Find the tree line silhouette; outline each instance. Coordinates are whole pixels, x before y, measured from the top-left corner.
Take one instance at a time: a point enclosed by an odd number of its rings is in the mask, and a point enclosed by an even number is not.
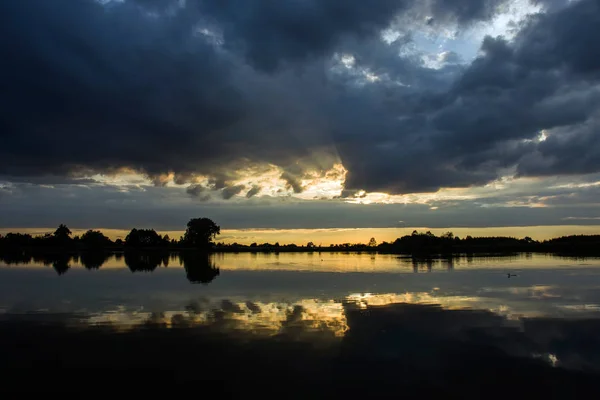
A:
[[[383,242],[376,247],[379,252],[409,254],[416,256],[438,254],[475,254],[479,253],[492,254],[507,254],[523,252],[532,252],[572,255],[600,255],[600,235],[577,235],[565,236],[542,241],[535,240],[530,237],[519,238],[498,236],[492,237],[476,237],[468,236],[461,238],[450,232],[437,236],[428,231],[424,233],[413,231],[411,235],[406,235],[390,243]]]
[[[540,241],[535,240],[530,237],[519,238],[502,236],[484,237],[478,237],[468,236],[461,238],[450,232],[437,236],[430,232],[419,232],[415,230],[412,234],[403,236],[392,242],[382,242],[378,244],[374,237],[366,243],[350,243],[332,244],[328,246],[315,245],[312,241],[305,245],[270,243],[253,243],[249,245],[234,243],[228,244],[218,243],[214,244],[214,250],[221,252],[315,252],[374,252],[388,254],[403,254],[418,257],[426,257],[434,255],[469,254],[493,254],[498,255],[524,252],[539,253],[549,253],[569,255],[600,256],[600,235],[572,235]]]
[[[126,236],[124,240],[119,238],[113,241],[98,230],[88,230],[80,236],[74,236],[69,228],[62,223],[54,232],[36,236],[20,233],[8,233],[4,236],[0,235],[0,250],[40,248],[62,250],[92,250],[105,249],[109,250],[130,249],[192,249],[206,251],[212,250],[214,246],[213,240],[220,232],[220,227],[208,218],[194,218],[188,222],[185,233],[179,240],[172,239],[167,235],[161,235],[153,229],[141,229],[133,228]]]
[[[112,240],[97,230],[88,230],[80,236],[74,236],[68,227],[62,223],[53,233],[35,236],[21,233],[9,233],[0,237],[0,254],[13,253],[11,257],[27,257],[28,252],[52,252],[105,251],[160,250],[169,251],[198,250],[204,252],[323,252],[332,251],[355,252],[375,252],[421,256],[465,253],[470,254],[480,253],[501,254],[524,252],[540,252],[573,255],[600,255],[600,235],[572,235],[541,241],[534,240],[530,237],[521,238],[509,237],[476,237],[468,236],[461,238],[450,232],[437,236],[429,231],[423,232],[414,231],[391,242],[378,243],[373,237],[366,243],[352,243],[332,244],[328,246],[316,245],[312,241],[305,244],[253,243],[249,245],[234,243],[215,243],[214,240],[220,232],[220,227],[209,218],[193,218],[188,222],[184,235],[177,239],[160,234],[153,229],[133,229],[122,239]]]

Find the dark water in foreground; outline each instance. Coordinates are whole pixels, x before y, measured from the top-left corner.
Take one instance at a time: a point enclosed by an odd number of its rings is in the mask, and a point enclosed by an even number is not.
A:
[[[0,265],[0,331],[2,379],[1,391],[90,389],[112,391],[126,387],[138,391],[165,389],[178,391],[200,386],[222,397],[262,396],[307,398],[421,395],[463,398],[541,396],[555,398],[588,397],[600,389],[600,260],[563,258],[539,255],[491,258],[479,257],[422,261],[388,255],[314,253],[256,255],[247,253],[214,255],[209,259],[170,257],[160,263],[112,257],[91,269],[82,267],[82,259],[57,262]],[[202,386],[205,379],[213,381],[214,385]]]

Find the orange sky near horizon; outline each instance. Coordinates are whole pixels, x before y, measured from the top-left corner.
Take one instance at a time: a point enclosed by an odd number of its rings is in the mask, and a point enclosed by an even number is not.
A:
[[[600,234],[600,225],[555,225],[551,226],[495,227],[458,227],[439,228],[417,227],[389,228],[352,228],[310,229],[222,229],[221,234],[217,238],[217,242],[246,244],[267,242],[284,244],[295,243],[303,246],[310,241],[318,245],[327,246],[331,244],[350,243],[367,243],[372,236],[379,242],[386,241],[392,241],[399,237],[410,234],[414,230],[425,232],[429,230],[437,235],[450,231],[456,236],[463,237],[468,235],[475,236],[511,236],[520,238],[529,236],[537,240],[543,240],[566,235],[585,234]],[[0,234],[4,235],[9,232],[18,232],[39,235],[53,232],[55,228],[0,228]],[[113,240],[125,237],[129,231],[118,229],[92,228],[100,230]],[[184,233],[183,229],[179,231],[156,230],[161,234],[167,234],[172,238],[178,239]],[[86,229],[71,229],[74,235],[81,235]]]

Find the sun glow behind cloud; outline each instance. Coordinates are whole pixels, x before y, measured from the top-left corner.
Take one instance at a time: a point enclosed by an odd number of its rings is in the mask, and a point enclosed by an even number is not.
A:
[[[302,200],[335,200],[353,204],[427,204],[438,201],[452,201],[469,200],[479,197],[475,194],[470,193],[471,189],[442,189],[434,193],[420,193],[400,195],[392,195],[385,193],[360,190],[352,195],[342,197],[347,173],[347,169],[341,163],[337,163],[327,170],[313,170],[305,171],[298,179],[298,185],[302,190],[297,193],[284,177],[284,170],[274,165],[247,168],[238,170],[232,173],[236,178],[227,181],[227,187],[237,187],[244,188],[232,196],[231,200],[255,197],[268,197],[275,198],[284,197]],[[132,188],[144,191],[144,187],[155,186],[186,189],[197,185],[206,190],[210,197],[203,200],[220,201],[225,200],[217,194],[223,189],[219,187],[207,176],[193,176],[193,183],[177,183],[175,175],[171,173],[152,178],[130,170],[125,169],[112,175],[95,174],[90,177],[99,184],[115,186],[126,192]]]
[[[513,170],[507,170],[505,175],[485,185],[460,188],[442,188],[435,192],[398,194],[394,195],[382,192],[352,191],[345,191],[345,183],[348,171],[340,161],[328,169],[308,169],[294,176],[287,174],[285,170],[275,165],[256,165],[231,171],[230,179],[219,182],[210,177],[199,175],[187,178],[187,182],[181,180],[171,172],[157,177],[149,177],[141,173],[128,169],[121,169],[112,174],[96,174],[89,177],[94,183],[83,183],[84,186],[109,186],[120,192],[145,192],[154,187],[162,187],[166,189],[165,196],[182,201],[194,200],[211,203],[228,202],[243,202],[249,199],[282,199],[301,202],[327,201],[366,205],[387,204],[421,205],[429,206],[432,211],[457,205],[464,202],[474,202],[479,207],[525,207],[530,208],[551,207],[553,201],[569,195],[566,191],[583,191],[600,186],[600,181],[594,180],[573,181],[567,178],[554,178],[518,177]],[[192,190],[199,187],[200,196]],[[540,138],[545,137],[542,131]]]

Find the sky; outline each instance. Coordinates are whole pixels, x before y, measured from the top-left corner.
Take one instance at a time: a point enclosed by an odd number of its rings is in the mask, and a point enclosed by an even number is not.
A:
[[[342,229],[467,228],[526,227],[561,226],[570,233],[575,225],[588,234],[600,221],[600,46],[600,0],[383,0],[289,0],[275,1],[231,0],[24,0],[0,2],[0,49],[5,56],[0,67],[0,230],[39,229],[64,223],[75,229],[97,228],[123,230],[138,227],[179,232],[191,217],[209,217],[230,232],[271,229]]]

